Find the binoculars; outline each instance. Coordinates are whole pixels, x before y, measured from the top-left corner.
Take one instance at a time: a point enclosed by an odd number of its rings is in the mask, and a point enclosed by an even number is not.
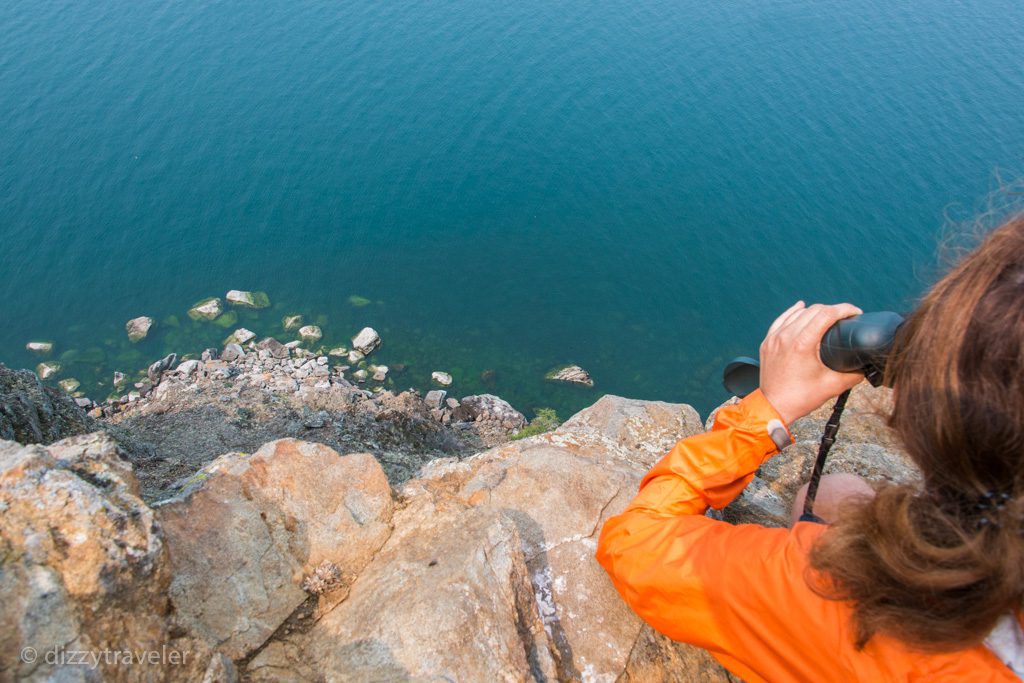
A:
[[[887,311],[862,314],[841,320],[828,329],[822,339],[820,347],[820,358],[827,367],[839,372],[861,372],[873,386],[879,386],[883,380],[886,363],[898,331],[905,319],[901,314]],[[723,384],[728,391],[740,398],[756,390],[760,383],[759,361],[749,357],[737,357],[726,366],[723,375]]]

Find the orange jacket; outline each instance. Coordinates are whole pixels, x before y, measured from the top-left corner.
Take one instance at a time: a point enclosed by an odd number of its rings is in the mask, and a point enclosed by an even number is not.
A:
[[[733,525],[703,516],[708,507],[723,508],[741,492],[763,461],[778,450],[767,430],[767,424],[780,417],[759,391],[718,413],[713,430],[679,442],[643,479],[637,496],[622,514],[608,520],[602,530],[596,555],[625,601],[651,626],[671,638],[705,648],[728,669],[746,681],[1020,681],[984,646],[949,654],[927,654],[914,651],[894,639],[877,635],[859,652],[853,645],[850,604],[821,598],[810,590],[804,579],[810,547],[826,527],[802,521],[789,530],[755,525]]]

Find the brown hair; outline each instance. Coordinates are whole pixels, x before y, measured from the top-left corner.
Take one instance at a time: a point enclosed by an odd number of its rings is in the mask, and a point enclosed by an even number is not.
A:
[[[979,644],[1002,615],[1021,607],[1024,594],[1024,537],[1021,530],[1024,507],[1024,216],[1017,216],[991,234],[932,288],[902,328],[886,374],[896,392],[890,422],[923,475],[923,486],[893,485],[882,488],[874,498],[850,509],[825,532],[809,557],[819,580],[811,583],[825,597],[852,601],[858,648],[878,632],[928,651],[951,651]]]

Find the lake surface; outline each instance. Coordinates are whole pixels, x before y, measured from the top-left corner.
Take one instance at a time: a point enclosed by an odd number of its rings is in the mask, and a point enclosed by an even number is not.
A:
[[[525,413],[550,405],[564,418],[604,393],[693,403],[703,414],[724,398],[720,369],[731,356],[754,352],[771,319],[795,300],[852,301],[867,309],[906,307],[932,275],[937,240],[950,218],[971,218],[1002,178],[1024,173],[1024,3],[1014,0],[975,3],[929,0],[539,1],[121,1],[14,0],[0,4],[0,362],[30,368],[39,361],[23,349],[29,338],[53,339],[65,369],[93,399],[109,394],[112,370],[135,371],[168,351],[197,352],[228,334],[184,315],[192,302],[236,288],[267,291],[274,306],[239,321],[259,333],[280,333],[280,316],[296,311],[323,325],[325,342],[343,344],[365,324],[377,328],[384,340],[378,362],[409,365],[395,386],[428,388],[431,370],[453,373],[452,394],[499,393]],[[545,383],[546,370],[569,361],[584,366],[598,382],[594,389]],[[123,323],[142,314],[159,322],[142,344],[128,344]]]

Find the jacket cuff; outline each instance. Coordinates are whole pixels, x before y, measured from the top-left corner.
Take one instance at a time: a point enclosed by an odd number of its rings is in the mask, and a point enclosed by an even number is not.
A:
[[[749,428],[752,432],[764,434],[778,451],[793,443],[792,435],[779,414],[759,388],[741,400],[739,406],[742,411],[744,425]]]

